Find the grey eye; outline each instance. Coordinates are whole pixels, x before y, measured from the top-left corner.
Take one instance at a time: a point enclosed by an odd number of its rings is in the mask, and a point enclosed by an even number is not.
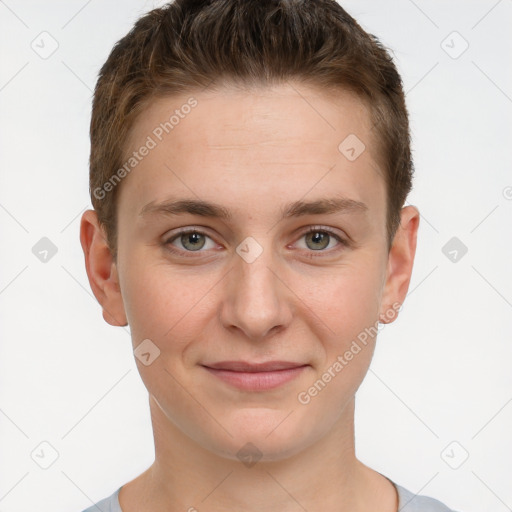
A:
[[[329,244],[331,236],[330,234],[319,230],[318,231],[314,231],[306,234],[305,237],[306,241],[306,245],[313,250],[318,250],[325,249]],[[309,239],[312,243],[312,245],[308,244]]]
[[[180,236],[180,240],[183,246],[187,249],[192,251],[196,251],[202,249],[206,243],[204,234],[194,232],[192,233],[185,233]]]

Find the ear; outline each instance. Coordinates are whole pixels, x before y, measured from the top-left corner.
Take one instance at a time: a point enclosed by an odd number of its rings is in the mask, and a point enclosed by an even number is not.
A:
[[[86,269],[91,288],[96,298],[103,308],[103,319],[112,326],[127,326],[127,320],[118,279],[117,267],[107,243],[104,229],[99,223],[96,212],[92,210],[88,210],[82,215],[80,229],[80,241],[84,252]]]
[[[417,235],[420,215],[418,209],[412,205],[402,208],[401,215],[401,221],[396,233],[388,256],[388,260],[386,276],[381,304],[380,315],[379,321],[384,324],[391,323],[397,316],[399,307],[403,304],[408,290],[411,277],[416,249]]]

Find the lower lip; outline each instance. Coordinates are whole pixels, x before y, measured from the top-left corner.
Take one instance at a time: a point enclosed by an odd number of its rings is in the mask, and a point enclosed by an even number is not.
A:
[[[308,365],[275,371],[255,372],[244,372],[216,369],[204,367],[208,371],[225,382],[238,388],[247,391],[262,391],[276,388],[296,378],[306,369]]]

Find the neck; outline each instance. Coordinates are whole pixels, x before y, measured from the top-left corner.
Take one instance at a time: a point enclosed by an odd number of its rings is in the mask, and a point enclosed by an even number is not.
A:
[[[270,461],[263,457],[255,464],[241,462],[238,458],[217,453],[202,446],[201,442],[186,435],[164,414],[152,397],[150,405],[155,441],[155,461],[149,469],[135,480],[124,486],[119,497],[124,512],[152,510],[157,511],[199,511],[218,512],[228,510],[243,510],[248,512],[278,509],[283,512],[302,510],[319,510],[337,512],[362,511],[376,505],[382,510],[397,511],[397,501],[394,489],[390,495],[391,483],[381,475],[367,467],[356,459],[354,444],[354,398],[347,404],[334,428],[316,442],[289,456],[276,456]],[[382,497],[388,499],[388,508],[382,508]]]

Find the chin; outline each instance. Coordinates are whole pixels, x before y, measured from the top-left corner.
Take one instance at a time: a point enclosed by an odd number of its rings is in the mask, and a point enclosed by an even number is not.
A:
[[[250,461],[265,462],[284,460],[300,452],[313,443],[316,437],[314,431],[307,435],[307,426],[302,423],[298,411],[262,408],[249,409],[236,411],[232,416],[231,421],[224,424],[233,437],[226,436],[223,440],[219,442],[213,451],[224,457],[242,462],[246,459]],[[227,446],[223,443],[227,441]]]
[[[252,467],[255,463],[273,462],[277,462],[288,459],[305,449],[308,444],[302,443],[297,439],[290,439],[284,440],[281,438],[272,439],[263,437],[259,438],[246,435],[247,436],[230,439],[228,446],[211,446],[209,449],[218,455],[233,461],[239,461],[248,467]]]

